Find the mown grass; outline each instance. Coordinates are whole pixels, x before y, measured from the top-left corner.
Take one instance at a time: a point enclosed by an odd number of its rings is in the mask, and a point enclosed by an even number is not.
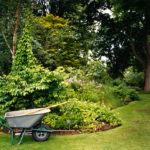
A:
[[[142,94],[141,97],[142,100],[133,102],[128,105],[114,110],[116,112],[118,112],[123,124],[119,127],[111,130],[107,130],[107,131],[88,134],[75,135],[63,136],[52,136],[48,141],[40,143],[36,142],[31,138],[33,137],[25,137],[23,141],[23,144],[18,146],[12,146],[10,143],[10,135],[4,134],[5,133],[0,133],[0,150],[149,150],[150,148],[150,98],[150,94]]]

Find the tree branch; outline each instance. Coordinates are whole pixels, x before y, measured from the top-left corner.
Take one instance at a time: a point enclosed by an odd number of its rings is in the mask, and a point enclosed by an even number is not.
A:
[[[12,55],[12,50],[6,37],[1,27],[1,24],[0,26],[2,35],[6,43],[6,44],[8,47]]]
[[[136,51],[134,43],[132,37],[131,33],[129,33],[130,45],[133,53],[138,61],[142,64],[143,68],[147,67],[146,66],[145,62],[138,56]]]

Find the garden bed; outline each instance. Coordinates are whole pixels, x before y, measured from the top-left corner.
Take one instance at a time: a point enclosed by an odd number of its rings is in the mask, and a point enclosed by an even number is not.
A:
[[[113,127],[108,124],[105,124],[105,125],[99,128],[98,128],[94,131],[90,130],[92,131],[88,130],[89,131],[76,130],[53,130],[55,131],[50,134],[54,136],[59,135],[72,135],[77,134],[90,133],[104,131],[118,127],[119,126],[113,126]],[[20,134],[22,131],[23,130],[19,128],[15,128],[17,129],[14,129],[14,131],[16,134]],[[8,134],[11,132],[6,128],[2,129],[0,131],[1,132]],[[31,135],[31,130],[29,130],[27,131],[28,135]]]

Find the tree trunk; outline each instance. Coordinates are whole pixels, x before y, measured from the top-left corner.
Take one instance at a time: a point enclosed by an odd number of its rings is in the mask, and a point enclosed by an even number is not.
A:
[[[145,74],[145,80],[144,91],[150,91],[150,59],[149,57],[147,64],[146,63]]]
[[[15,52],[16,54],[17,42],[17,33],[19,21],[21,8],[22,0],[20,0],[19,3],[16,14],[17,18],[15,27],[13,35],[13,42],[12,55],[12,62],[14,60]]]
[[[144,91],[150,91],[150,43],[149,38],[150,34],[149,36],[150,30],[149,31],[150,21],[150,12],[147,8],[145,11],[145,36],[146,34],[145,39],[145,44],[147,45],[145,45],[147,56],[147,61],[145,67],[145,80]]]

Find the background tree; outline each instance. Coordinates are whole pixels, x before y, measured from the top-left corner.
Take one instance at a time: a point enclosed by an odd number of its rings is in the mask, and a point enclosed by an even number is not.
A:
[[[0,61],[1,71],[0,69],[1,74],[6,73],[8,74],[10,71],[11,65],[14,58],[17,47],[18,42],[18,38],[20,38],[22,27],[24,26],[25,10],[30,5],[29,1],[17,0],[16,1],[10,0],[1,0],[0,3],[0,38],[1,36],[0,43],[1,41],[0,51],[1,55],[0,56],[1,57]],[[3,59],[4,57],[5,59],[5,60]]]
[[[12,57],[12,61],[14,58],[17,46],[17,34],[19,26],[21,11],[23,3],[22,0],[17,0],[19,1],[2,1],[1,4],[2,10],[1,10],[3,15],[1,15],[1,19],[0,26],[1,32],[4,39],[9,50],[10,50]],[[12,36],[12,41],[9,40],[11,39],[6,39],[10,36]]]
[[[107,56],[108,60],[107,61],[109,65],[112,69],[114,75],[117,71],[119,76],[122,74],[124,69],[129,65],[137,64],[136,65],[137,68],[142,67],[145,73],[145,83],[144,87],[145,91],[150,91],[150,65],[149,35],[150,17],[149,19],[150,14],[149,7],[150,3],[147,1],[142,1],[138,0],[133,2],[129,2],[124,0],[118,1],[114,0],[110,1],[104,0],[102,1],[92,1],[87,9],[88,18],[91,18],[91,22],[97,21],[100,25],[95,43],[96,47],[92,49],[94,49],[94,53],[96,57],[103,56]],[[107,13],[108,9],[114,12],[113,14]],[[140,64],[135,63],[135,58]]]
[[[114,5],[115,10],[116,14],[118,20],[124,23],[127,22],[125,27],[123,28],[125,33],[128,38],[129,43],[131,47],[131,49],[134,55],[138,61],[142,66],[144,70],[145,74],[145,81],[144,90],[146,91],[150,91],[150,42],[149,38],[150,34],[150,11],[149,9],[150,5],[149,1],[144,0],[144,1],[137,0],[133,2],[128,2],[124,0],[119,1],[112,0],[112,2]]]
[[[92,49],[94,58],[98,59],[102,56],[107,56],[107,64],[109,67],[111,76],[115,78],[122,76],[125,69],[129,66],[135,66],[139,70],[145,72],[145,90],[150,91],[150,65],[149,26],[150,22],[149,2],[145,0],[143,1],[137,0],[133,2],[129,2],[124,0],[119,1],[113,0],[76,0],[78,1],[68,0],[64,1],[58,0],[45,1],[47,0],[29,1],[25,2],[20,0],[14,2],[12,1],[6,3],[2,0],[1,10],[8,18],[1,14],[1,28],[2,30],[1,35],[4,39],[1,41],[6,43],[7,49],[8,52],[13,47],[16,49],[17,42],[13,43],[13,37],[15,37],[14,33],[17,33],[19,37],[21,33],[20,27],[23,25],[24,15],[23,10],[27,7],[31,8],[34,15],[40,17],[44,20],[47,14],[51,13],[55,16],[60,16],[64,18],[69,18],[71,22],[67,26],[56,28],[55,29],[59,30],[57,36],[49,32],[49,35],[46,34],[48,27],[42,25],[42,23],[37,23],[35,35],[36,38],[32,39],[35,54],[40,61],[47,67],[53,65],[49,68],[54,69],[60,65],[67,66],[67,65],[76,66],[83,65],[88,59],[88,53]],[[14,14],[14,7],[16,7],[20,22],[17,28],[17,32],[14,32],[15,25],[17,25],[17,19]],[[38,34],[43,37],[39,40]],[[46,37],[50,42],[45,42]],[[43,28],[44,32],[40,32]],[[1,49],[1,53],[5,52]],[[18,13],[20,9],[20,16]],[[55,22],[55,19],[51,19]],[[61,22],[61,24],[65,24]]]
[[[10,72],[11,66],[11,54],[5,42],[1,33],[0,34],[0,76],[4,74],[8,74]]]
[[[46,67],[48,67],[53,70],[57,68],[59,66],[70,66],[77,67],[86,63],[86,60],[80,55],[82,55],[81,46],[82,42],[78,41],[75,32],[70,25],[70,21],[68,19],[64,19],[60,17],[54,17],[52,14],[41,17],[36,17],[34,20],[35,24],[34,25],[34,37],[33,41],[34,49],[35,54],[43,65]],[[35,45],[40,45],[40,49],[35,48],[38,46]]]
[[[85,0],[75,0],[77,1],[71,0],[64,0],[66,1],[58,0],[52,0],[48,2],[37,0],[39,1],[34,1],[34,5],[33,14],[39,16],[41,16],[52,13],[54,16],[58,16],[63,18],[68,19],[71,21],[70,24],[73,28],[74,32],[75,30],[76,41],[80,43],[80,49],[83,58],[87,59],[88,55],[88,51],[90,50],[91,42],[92,42],[94,37],[93,26],[88,25],[87,22],[86,14],[85,10],[89,3],[89,1]]]
[[[97,59],[101,59],[102,55],[106,57],[107,64],[109,67],[109,72],[112,77],[115,78],[122,76],[124,69],[130,65],[131,53],[133,52],[128,51],[129,46],[127,45],[128,41],[128,38],[121,32],[119,31],[122,29],[122,25],[115,21],[111,13],[111,9],[113,8],[112,4],[109,1],[105,0],[100,0],[96,1],[91,1],[88,5],[85,10],[86,15],[88,16],[86,17],[88,25],[95,24],[96,28],[95,33],[96,31],[96,36],[92,43],[92,57]]]

